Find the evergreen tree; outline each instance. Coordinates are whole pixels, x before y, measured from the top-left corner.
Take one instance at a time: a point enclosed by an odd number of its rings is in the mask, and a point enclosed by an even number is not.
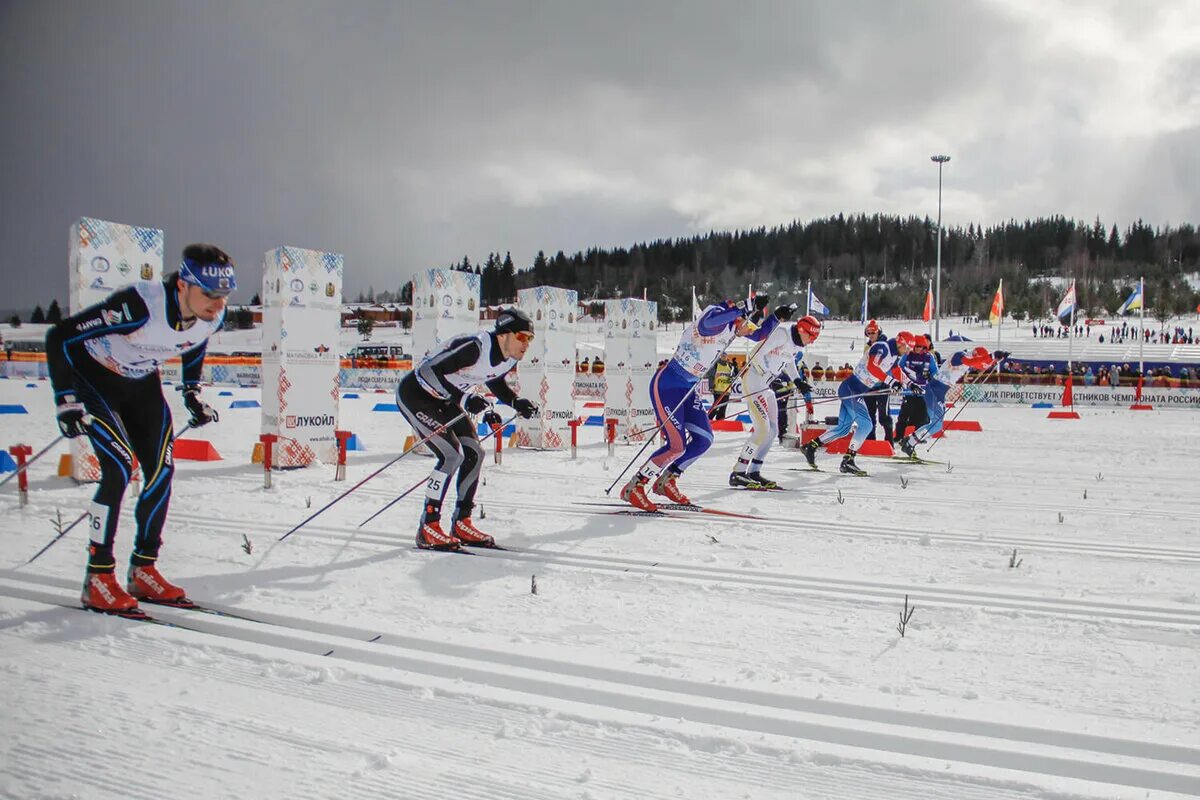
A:
[[[58,303],[57,304],[57,299],[53,299],[47,310],[46,317],[46,322],[50,324],[56,324],[62,320],[62,313]]]
[[[44,324],[46,320],[45,317],[45,313],[40,305],[37,305],[32,313],[30,320],[31,324]]]

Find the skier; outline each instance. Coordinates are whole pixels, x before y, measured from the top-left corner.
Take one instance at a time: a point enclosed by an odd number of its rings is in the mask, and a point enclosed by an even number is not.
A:
[[[84,608],[126,616],[143,616],[137,601],[183,606],[191,605],[183,589],[164,578],[156,566],[173,478],[173,426],[171,412],[163,395],[158,366],[170,357],[182,357],[182,396],[193,428],[218,420],[218,413],[200,398],[200,382],[208,338],[222,327],[227,296],[236,289],[235,265],[227,253],[213,245],[191,244],[183,250],[181,267],[162,282],[140,281],[112,293],[107,299],[59,322],[46,333],[47,363],[56,401],[58,426],[66,438],[88,435],[102,473],[89,512],[91,533],[81,601]],[[122,498],[137,458],[144,474],[144,485],[135,508],[136,534],[124,588],[115,578],[114,544]]]
[[[839,384],[838,396],[841,400],[838,425],[802,446],[802,451],[810,467],[816,468],[815,456],[817,449],[853,431],[853,437],[840,465],[840,472],[857,475],[867,475],[855,462],[855,455],[873,427],[863,397],[874,390],[870,387],[890,383],[893,387],[908,386],[910,381],[897,364],[898,359],[910,350],[915,340],[914,334],[901,330],[893,340],[879,339],[871,344],[850,376]],[[919,387],[912,386],[911,391],[920,392]]]
[[[900,441],[900,449],[910,458],[917,459],[915,451],[916,446],[940,432],[943,428],[946,405],[945,399],[949,389],[963,378],[970,369],[983,370],[991,366],[995,360],[992,354],[982,345],[972,348],[955,352],[939,366],[932,362],[930,378],[925,388],[924,396],[929,422],[922,426]]]
[[[931,368],[935,369],[936,365],[929,351],[931,342],[927,335],[917,335],[913,349],[902,357],[898,363],[909,377],[912,383],[924,389],[928,381]],[[929,421],[924,399],[929,395],[914,393],[911,389],[905,389],[901,406],[894,432],[894,443],[904,439],[908,426],[919,427]]]
[[[766,333],[763,342],[751,359],[742,377],[743,394],[749,409],[753,430],[729,477],[730,486],[757,489],[778,489],[777,483],[762,476],[761,469],[767,454],[779,433],[777,397],[771,385],[782,370],[802,393],[807,389],[811,398],[811,388],[803,378],[797,368],[796,351],[816,340],[820,332],[820,322],[813,316],[804,316],[793,326],[779,323],[789,321],[795,310],[795,306],[781,306],[766,320],[760,330]]]
[[[492,330],[456,337],[428,356],[396,386],[397,405],[418,438],[425,439],[438,458],[427,484],[424,508],[416,534],[416,543],[420,549],[457,550],[463,545],[496,547],[494,538],[476,528],[471,519],[483,452],[470,416],[487,410],[490,404],[482,395],[469,392],[474,386],[485,385],[500,402],[510,406],[524,418],[529,419],[539,410],[529,399],[517,397],[504,378],[524,356],[534,335],[530,316],[515,308],[502,309]],[[452,476],[457,472],[457,503],[448,533],[441,528],[441,508]]]
[[[889,410],[889,399],[886,391],[867,395],[864,399],[871,427],[867,435],[867,439],[876,439],[875,428],[876,422],[883,427],[884,439],[891,440],[892,436],[892,422]],[[871,319],[865,328],[867,343],[864,352],[877,342],[886,341],[887,338],[876,320]],[[882,389],[886,387],[882,384],[878,384],[871,389]]]
[[[654,512],[658,507],[646,496],[645,487],[650,482],[653,491],[677,504],[690,505],[690,501],[677,486],[676,479],[712,445],[713,437],[708,415],[696,390],[697,382],[707,373],[712,363],[730,344],[735,337],[742,336],[757,341],[763,338],[756,326],[747,319],[752,314],[765,308],[770,300],[765,294],[736,304],[731,301],[706,307],[698,319],[686,327],[672,359],[653,376],[651,383],[651,398],[657,418],[667,438],[667,443],[660,447],[621,490],[620,497],[639,509]]]

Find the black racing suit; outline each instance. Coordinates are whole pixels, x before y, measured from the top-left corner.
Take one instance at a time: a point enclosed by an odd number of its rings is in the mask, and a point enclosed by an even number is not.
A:
[[[482,448],[471,417],[465,413],[462,405],[466,390],[453,380],[456,373],[481,366],[503,369],[505,362],[494,334],[489,332],[490,352],[485,355],[476,336],[464,336],[451,340],[443,350],[429,357],[401,380],[397,388],[397,405],[410,424],[418,440],[424,439],[436,454],[437,462],[427,484],[423,523],[441,521],[441,509],[451,476],[457,472],[457,502],[453,520],[471,518],[482,462]],[[518,399],[503,377],[511,367],[483,383],[500,402],[511,406]]]
[[[162,541],[161,533],[168,508],[174,470],[172,454],[173,439],[172,416],[164,396],[157,368],[144,377],[132,378],[118,374],[97,361],[85,345],[86,340],[134,333],[151,321],[151,311],[141,294],[133,286],[116,291],[101,303],[62,320],[48,331],[46,338],[47,364],[57,403],[69,402],[72,395],[93,419],[88,434],[102,473],[91,507],[88,572],[111,572],[116,565],[113,550],[122,498],[137,461],[143,472],[144,485],[135,507],[136,533],[131,563],[140,566],[155,563]],[[184,385],[199,385],[208,335],[182,354]],[[175,330],[184,331],[174,285],[166,285],[164,309],[155,309]]]

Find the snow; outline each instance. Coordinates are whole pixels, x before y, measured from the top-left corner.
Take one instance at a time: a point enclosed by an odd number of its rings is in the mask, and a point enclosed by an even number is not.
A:
[[[605,488],[637,450],[623,445],[609,458],[598,428],[582,428],[580,454],[506,451],[502,465],[486,463],[477,523],[516,550],[467,556],[418,552],[411,546],[420,500],[408,498],[362,529],[357,524],[428,471],[428,459],[407,457],[281,543],[278,536],[398,454],[408,432],[398,415],[371,412],[380,395],[341,401],[341,427],[356,432],[368,450],[351,453],[347,482],[335,483],[331,466],[276,474],[270,491],[250,458],[259,410],[226,408],[258,391],[235,388],[220,400],[221,422],[202,430],[225,460],[178,463],[161,567],[201,602],[261,617],[263,623],[153,608],[195,630],[140,624],[71,610],[83,573],[82,525],[31,565],[23,563],[52,538],[55,512],[71,521],[84,510],[93,490],[53,476],[61,446],[31,468],[30,506],[19,509],[13,480],[2,489],[0,601],[0,796],[18,798],[243,798],[886,798],[1173,798],[1200,795],[1200,517],[1194,487],[1200,428],[1193,410],[1080,410],[1082,419],[1061,421],[1029,408],[967,408],[983,433],[953,432],[928,454],[946,464],[922,466],[859,457],[870,478],[804,471],[797,450],[773,449],[765,470],[789,491],[751,494],[724,485],[745,434],[725,433],[680,483],[696,502],[765,517],[765,521],[697,515],[651,518],[604,514]],[[0,441],[43,447],[55,434],[49,383],[0,380],[0,403],[24,403],[29,415],[0,416]],[[121,561],[132,544],[131,502],[117,544]],[[906,594],[916,609],[903,639],[895,629]]]

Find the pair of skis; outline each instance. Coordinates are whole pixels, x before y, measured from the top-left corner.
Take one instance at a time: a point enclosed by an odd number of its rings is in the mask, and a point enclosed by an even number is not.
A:
[[[654,511],[639,509],[622,502],[614,501],[605,502],[595,501],[580,501],[575,504],[609,510],[599,512],[613,515],[636,516],[655,516],[664,517],[673,516],[677,513],[697,513],[752,520],[763,520],[768,518],[760,516],[735,512],[692,504],[662,503],[656,505],[658,510]]]

